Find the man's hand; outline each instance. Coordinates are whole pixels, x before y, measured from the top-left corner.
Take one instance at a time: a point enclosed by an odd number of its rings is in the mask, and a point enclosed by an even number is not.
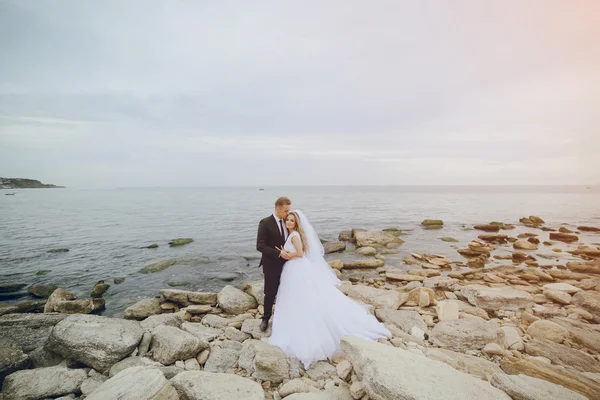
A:
[[[282,248],[278,247],[275,248],[280,251],[279,257],[286,259],[284,260],[289,260],[292,258],[290,254]]]

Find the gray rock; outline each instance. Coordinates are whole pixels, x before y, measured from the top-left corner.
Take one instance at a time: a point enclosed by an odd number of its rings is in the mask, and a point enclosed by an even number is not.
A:
[[[30,360],[31,358],[33,368],[39,368],[50,367],[58,365],[63,362],[64,358],[58,354],[48,351],[43,347],[39,347],[29,354]]]
[[[524,345],[526,353],[530,355],[548,358],[553,364],[570,367],[581,372],[587,372],[600,373],[600,362],[590,355],[582,351],[565,346],[546,339],[540,340],[533,340]]]
[[[0,337],[0,388],[2,388],[2,382],[6,376],[16,371],[23,369],[28,368],[31,363],[31,361],[27,355],[23,351],[20,345],[15,341],[9,338],[4,338]]]
[[[124,318],[129,319],[142,320],[151,316],[156,315],[162,314],[162,309],[160,306],[160,299],[156,298],[152,298],[148,299],[144,299],[127,308],[124,313]]]
[[[171,380],[171,384],[176,388],[180,396],[180,400],[194,400],[198,399],[213,400],[230,400],[234,399],[255,400],[264,400],[265,395],[261,385],[251,380],[247,379],[231,374],[226,374],[197,371],[188,371],[180,374]]]
[[[394,243],[401,244],[405,242],[398,237],[392,232],[378,231],[372,230],[370,231],[365,231],[355,232],[355,236],[357,247],[363,247],[377,245],[386,246]]]
[[[102,385],[108,378],[103,376],[101,377],[95,377],[86,379],[82,384],[80,389],[83,395],[88,396]]]
[[[219,306],[226,312],[229,314],[242,314],[251,309],[257,308],[258,304],[256,299],[252,296],[230,285],[227,285],[218,293],[217,298]]]
[[[259,281],[255,281],[244,284],[243,288],[244,292],[248,293],[256,299],[259,305],[264,305],[264,279]]]
[[[453,278],[440,276],[438,277],[426,278],[423,282],[423,287],[439,290],[451,291],[454,286],[458,283],[458,280]]]
[[[29,287],[28,290],[29,293],[36,297],[45,298],[49,298],[52,294],[58,287],[56,285],[48,284],[43,284],[39,285],[34,285]]]
[[[148,332],[145,332],[138,348],[138,354],[140,357],[144,357],[148,352],[149,351],[152,339],[152,334]]]
[[[185,370],[188,371],[197,371],[201,370],[200,364],[198,362],[195,358],[191,358],[191,359],[185,361]]]
[[[160,370],[156,368],[139,366],[126,369],[122,371],[102,384],[101,386],[92,392],[85,400],[105,400],[109,399],[130,400],[150,399],[171,400],[180,400],[177,392],[171,385]]]
[[[405,332],[410,334],[414,326],[425,332],[427,331],[427,326],[420,314],[415,311],[403,310],[377,309],[375,312],[376,316],[382,321],[387,324],[394,324]]]
[[[161,366],[163,367],[159,367],[159,368],[167,380],[171,380],[172,378],[185,371],[184,369],[174,366]]]
[[[266,332],[261,332],[260,327],[261,319],[246,319],[243,323],[241,330],[244,333],[251,335],[255,339],[259,340],[270,336],[272,332],[272,327],[270,323],[268,327]]]
[[[114,364],[131,354],[140,342],[144,332],[138,322],[92,315],[71,315],[56,325],[46,343],[45,349],[58,354],[65,358],[75,360],[92,367],[97,370],[103,372],[107,370]]]
[[[312,392],[308,393],[296,393],[285,398],[288,400],[354,400],[354,398],[347,387],[335,387],[328,390]]]
[[[165,289],[160,291],[160,295],[167,300],[183,306],[188,306],[192,304],[216,305],[217,301],[217,294],[210,292],[200,292],[188,291],[173,289]]]
[[[139,357],[136,356],[127,358],[115,364],[110,368],[109,373],[109,377],[113,377],[119,373],[129,368],[142,366],[145,367],[150,367],[159,368],[163,365],[147,358]]]
[[[3,387],[3,394],[5,399],[16,400],[36,400],[51,397],[57,397],[80,391],[81,384],[87,379],[87,372],[82,369],[68,369],[63,366],[55,366],[46,368],[18,371],[6,377]]]
[[[5,315],[0,317],[0,337],[9,338],[17,342],[22,348],[24,352],[30,352],[39,347],[45,344],[54,326],[67,317],[68,315],[53,313],[47,314],[13,314]]]
[[[160,315],[156,315],[150,316],[144,320],[139,323],[141,327],[148,332],[151,332],[155,328],[162,325],[175,327],[180,328],[183,322],[182,317],[178,314],[162,314]]]
[[[225,329],[225,337],[230,340],[241,342],[243,342],[251,337],[250,335],[232,327],[229,327]]]
[[[317,388],[312,385],[305,379],[296,378],[287,382],[280,387],[278,391],[280,395],[284,398],[286,398],[292,394],[301,393],[319,392]]]
[[[202,341],[195,336],[178,328],[167,326],[159,326],[153,330],[152,337],[151,348],[154,359],[165,365],[169,365],[174,363],[178,360],[185,360],[194,357],[201,351],[207,347],[208,343]]]
[[[437,324],[433,329],[430,336],[431,342],[437,346],[454,350],[483,349],[487,343],[496,343],[503,346],[504,340],[504,333],[500,327],[493,321],[483,321],[479,319],[466,319],[443,321]]]
[[[444,362],[457,370],[463,372],[476,376],[486,381],[495,374],[499,373],[503,373],[502,369],[497,365],[485,359],[448,350],[432,348],[426,350],[426,357],[436,360]]]
[[[510,400],[510,397],[503,392],[493,387],[489,383],[465,373],[460,372],[445,364],[411,352],[351,336],[342,339],[341,348],[354,367],[370,398],[377,399],[401,399],[424,400],[438,399],[451,400],[476,400],[487,399]]]
[[[181,329],[195,336],[204,342],[210,342],[224,334],[224,330],[208,327],[200,323],[186,323],[181,324]]]
[[[314,381],[327,380],[333,377],[333,376],[337,376],[337,372],[336,368],[327,362],[323,361],[318,361],[310,366],[310,367],[306,372],[309,377]]]
[[[42,312],[46,304],[47,300],[24,300],[19,302],[0,305],[0,316],[11,314],[20,313],[25,313]]]
[[[343,251],[347,248],[345,243],[340,241],[341,242],[329,242],[324,244],[324,250],[325,254],[327,254],[339,252]]]
[[[506,349],[513,350],[524,351],[524,344],[522,339],[520,330],[514,326],[503,326],[501,329],[503,330],[505,338],[504,341],[504,346]]]
[[[250,339],[245,342],[239,357],[239,367],[250,373],[253,377],[263,381],[270,381],[274,383],[280,383],[286,380],[296,378],[300,376],[297,360],[289,358],[280,348],[259,340]]]
[[[233,342],[238,344],[240,347],[233,347],[226,342],[222,342],[211,345],[209,357],[204,366],[204,370],[207,372],[220,373],[224,373],[229,369],[233,368],[238,362],[242,349],[242,344],[238,342]]]
[[[368,304],[371,304],[379,308],[386,308],[396,310],[403,304],[405,303],[408,298],[408,294],[395,291],[388,290],[359,285],[353,285],[345,283],[339,286],[339,288],[343,293],[350,297],[361,301]]]
[[[509,375],[501,373],[493,376],[490,381],[493,386],[502,390],[508,394],[514,400],[548,400],[552,399],[571,400],[586,400],[586,397],[576,392],[570,390],[564,387],[550,382],[520,374],[518,375]]]
[[[519,311],[533,306],[534,302],[533,298],[529,293],[514,289],[508,286],[504,287],[491,287],[480,285],[467,285],[461,290],[461,294],[473,305],[488,311],[504,310],[507,311]]]

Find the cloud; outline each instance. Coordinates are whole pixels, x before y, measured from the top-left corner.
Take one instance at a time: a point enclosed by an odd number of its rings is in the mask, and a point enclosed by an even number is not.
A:
[[[287,179],[298,184],[510,184],[597,183],[600,179],[600,164],[594,150],[599,148],[600,58],[596,40],[600,35],[600,5],[594,1],[579,0],[568,5],[556,0],[525,4],[517,1],[412,3],[383,1],[367,5],[361,1],[235,3],[138,1],[75,2],[63,0],[48,2],[4,0],[0,7],[0,173],[11,176],[28,176],[70,186],[227,185],[257,185],[280,184],[284,165]]]

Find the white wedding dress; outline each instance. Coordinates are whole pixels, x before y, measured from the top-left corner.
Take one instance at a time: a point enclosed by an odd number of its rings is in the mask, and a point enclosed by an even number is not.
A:
[[[372,340],[391,336],[390,331],[362,306],[342,293],[336,286],[340,282],[324,258],[313,249],[313,255],[307,254],[301,258],[289,260],[284,266],[277,297],[272,327],[272,334],[268,342],[281,348],[287,355],[298,358],[307,369],[314,361],[330,359],[340,350],[340,339],[347,335],[353,335]],[[289,252],[296,251],[291,239],[296,235],[300,240],[299,233],[295,231],[288,237],[284,249]],[[312,245],[319,246],[322,252],[321,242],[312,243],[308,241],[309,251]]]

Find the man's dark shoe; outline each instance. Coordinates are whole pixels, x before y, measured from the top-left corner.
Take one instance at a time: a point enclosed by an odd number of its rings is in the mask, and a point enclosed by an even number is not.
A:
[[[262,320],[260,324],[260,330],[263,332],[267,331],[268,325],[268,321],[264,320]]]

